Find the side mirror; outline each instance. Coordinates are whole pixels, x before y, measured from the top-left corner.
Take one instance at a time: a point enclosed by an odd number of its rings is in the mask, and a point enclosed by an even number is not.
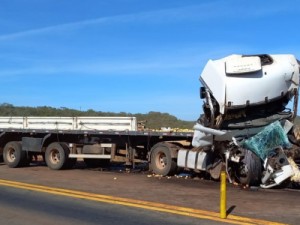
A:
[[[200,98],[202,99],[206,98],[206,88],[204,87],[200,87]]]

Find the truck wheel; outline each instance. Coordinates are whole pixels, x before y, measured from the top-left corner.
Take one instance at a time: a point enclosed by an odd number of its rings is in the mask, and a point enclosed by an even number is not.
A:
[[[176,171],[177,167],[177,163],[173,160],[171,154],[171,150],[168,145],[169,144],[164,143],[160,143],[158,144],[153,146],[151,153],[150,160],[151,158],[150,165],[150,169],[156,174],[164,176],[170,175],[174,175]]]
[[[69,168],[70,164],[68,164],[68,156],[70,152],[70,151],[67,145],[63,143],[53,142],[55,143],[51,143],[47,148],[45,154],[45,160],[47,165],[50,169],[57,170]]]
[[[28,166],[29,164],[29,159],[28,159],[26,151],[22,151],[22,146],[20,142],[12,141],[13,142],[8,142],[5,146],[3,152],[3,159],[6,165],[7,165],[11,168],[15,168],[23,166]]]
[[[246,185],[253,186],[257,186],[261,183],[262,169],[262,164],[261,160],[256,154],[249,150],[245,149],[245,156],[242,160],[241,164],[238,170],[239,179],[241,184]]]
[[[70,148],[69,148],[67,143],[60,143],[60,144],[63,148],[65,151],[67,158],[66,156],[66,161],[64,167],[62,168],[66,169],[70,169],[74,167],[77,162],[77,158],[69,158],[68,156],[70,153]]]

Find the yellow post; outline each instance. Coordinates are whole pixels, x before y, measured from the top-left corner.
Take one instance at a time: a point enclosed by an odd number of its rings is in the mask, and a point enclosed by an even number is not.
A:
[[[227,217],[226,208],[226,175],[225,171],[222,171],[221,173],[221,177],[220,194],[220,218],[225,219]]]

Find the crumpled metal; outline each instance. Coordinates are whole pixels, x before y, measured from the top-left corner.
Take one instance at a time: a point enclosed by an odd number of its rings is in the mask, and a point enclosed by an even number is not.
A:
[[[290,148],[291,144],[288,139],[287,135],[285,131],[281,125],[279,121],[275,121],[267,126],[260,132],[250,138],[246,140],[242,143],[243,147],[252,151],[253,152],[263,160],[265,160],[268,156],[272,154],[272,152],[276,147],[280,146],[283,148]]]

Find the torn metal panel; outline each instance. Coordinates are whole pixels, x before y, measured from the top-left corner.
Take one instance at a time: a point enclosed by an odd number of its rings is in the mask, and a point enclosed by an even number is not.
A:
[[[263,160],[265,160],[268,156],[272,150],[274,150],[277,146],[281,146],[284,148],[290,148],[291,146],[285,131],[282,127],[279,121],[277,121],[265,127],[262,131],[250,138],[244,141],[243,146],[244,147],[252,151],[256,154]]]
[[[285,181],[286,180],[290,178],[295,174],[293,170],[293,168],[290,164],[289,161],[281,147],[277,147],[279,148],[274,149],[270,154],[265,160],[264,166],[265,170],[264,176],[262,178],[262,182],[261,187],[266,188],[270,188],[279,185]]]
[[[295,162],[290,156],[288,159],[289,163],[292,167],[294,174],[291,178],[292,183],[293,182],[300,183],[300,171],[298,166]]]

